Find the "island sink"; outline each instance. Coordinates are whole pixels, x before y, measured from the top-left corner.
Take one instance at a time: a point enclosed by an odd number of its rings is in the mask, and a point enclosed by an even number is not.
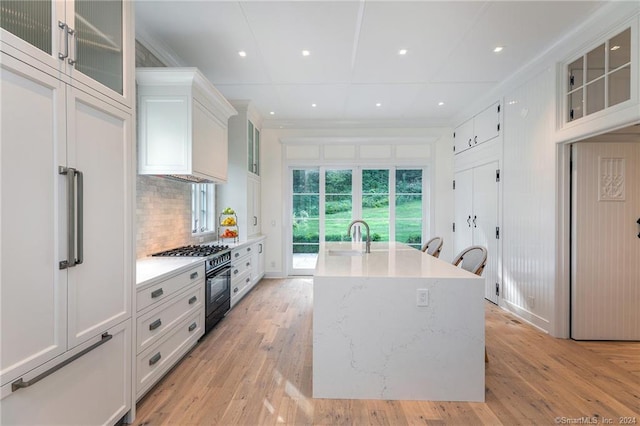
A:
[[[457,401],[484,401],[484,279],[406,245],[398,243],[372,243],[371,253],[364,253],[364,243],[321,243],[314,279],[313,302],[313,398]]]

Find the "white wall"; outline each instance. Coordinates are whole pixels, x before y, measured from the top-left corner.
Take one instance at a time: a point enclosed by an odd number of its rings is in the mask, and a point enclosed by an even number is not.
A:
[[[563,63],[585,52],[631,23],[634,28],[635,49],[632,53],[632,61],[637,73],[639,41],[638,20],[640,13],[640,2],[616,2],[608,5],[565,39],[560,41],[541,57],[534,60],[462,114],[457,122],[461,122],[497,99],[503,99],[504,111],[502,156],[503,160],[502,185],[502,292],[500,305],[526,320],[558,337],[568,337],[569,300],[568,295],[568,248],[567,217],[568,193],[565,189],[568,161],[566,144],[640,121],[639,90],[637,80],[632,83],[632,99],[628,102],[569,124],[563,123],[564,110],[563,97],[565,73]]]
[[[285,208],[287,200],[283,198],[287,192],[287,165],[284,160],[282,140],[313,138],[317,141],[342,139],[346,140],[355,139],[360,140],[385,138],[391,140],[396,139],[400,144],[403,139],[408,140],[424,139],[426,143],[432,143],[432,156],[431,160],[432,178],[433,229],[431,233],[441,235],[448,241],[452,241],[451,226],[453,215],[453,196],[451,184],[453,177],[452,129],[444,127],[415,129],[399,128],[351,128],[275,129],[263,128],[261,137],[262,191],[262,233],[267,235],[266,246],[266,276],[284,276],[286,272],[286,242],[284,238],[286,231],[283,226],[289,213]],[[451,245],[445,244],[441,258],[446,259],[452,258]]]

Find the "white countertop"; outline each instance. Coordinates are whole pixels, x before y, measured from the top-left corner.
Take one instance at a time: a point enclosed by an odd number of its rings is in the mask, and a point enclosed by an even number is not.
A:
[[[204,265],[204,257],[154,257],[150,256],[136,260],[136,287],[140,289],[156,282],[161,281],[171,275],[181,273],[199,264]],[[229,250],[266,239],[263,235],[249,238],[248,240],[236,243],[220,242],[220,244],[229,246]],[[205,244],[218,244],[218,242],[211,242]]]
[[[146,258],[138,259],[136,263],[136,286],[140,288],[160,280],[169,275],[179,273],[198,265],[204,266],[204,257],[148,257]]]
[[[314,276],[319,277],[406,277],[429,278],[480,278],[475,275],[454,266],[444,260],[435,258],[405,244],[393,242],[371,242],[371,253],[365,253],[365,247],[365,243],[337,242],[320,243],[320,249]],[[352,252],[350,251],[364,253],[363,255],[345,255],[344,252]]]

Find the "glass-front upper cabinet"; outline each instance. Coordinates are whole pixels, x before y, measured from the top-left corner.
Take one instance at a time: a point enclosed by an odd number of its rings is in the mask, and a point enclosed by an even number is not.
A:
[[[248,157],[247,167],[248,171],[256,175],[260,176],[260,130],[250,121],[248,121],[248,127],[247,131],[248,135]]]
[[[567,122],[574,121],[631,99],[631,28],[628,28],[587,52],[567,65]]]
[[[133,67],[129,58],[133,50],[129,41],[132,36],[131,11],[131,2],[124,0],[70,0],[66,1],[24,0],[0,0],[0,22],[3,43],[26,55],[20,58],[39,68],[43,64],[91,87],[96,90],[129,106],[132,72],[128,74],[126,66]]]

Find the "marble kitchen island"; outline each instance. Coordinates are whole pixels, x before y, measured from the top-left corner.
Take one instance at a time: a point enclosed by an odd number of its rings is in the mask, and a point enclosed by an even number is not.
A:
[[[321,243],[314,279],[313,298],[313,398],[449,401],[484,401],[484,279],[469,273],[403,244],[392,243],[371,243],[371,253],[364,254],[364,243]]]

